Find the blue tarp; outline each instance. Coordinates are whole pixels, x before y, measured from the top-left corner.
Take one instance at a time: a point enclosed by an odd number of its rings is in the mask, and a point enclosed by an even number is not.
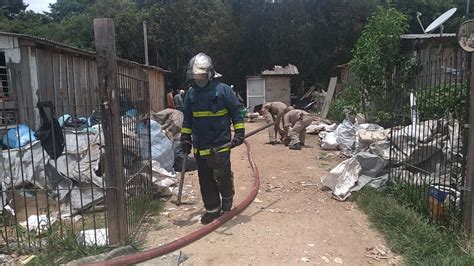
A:
[[[12,128],[7,131],[7,134],[4,135],[3,140],[3,145],[4,145],[10,148],[17,148],[22,147],[30,142],[35,141],[36,139],[35,134],[36,133],[31,130],[30,130],[28,126],[21,124],[17,126],[19,127]]]

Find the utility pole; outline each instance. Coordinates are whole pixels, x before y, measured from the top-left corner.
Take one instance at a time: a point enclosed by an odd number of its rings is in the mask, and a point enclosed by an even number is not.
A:
[[[143,21],[143,27],[144,43],[144,47],[145,65],[147,66],[149,65],[148,50],[148,46],[147,29],[147,22],[145,21]]]

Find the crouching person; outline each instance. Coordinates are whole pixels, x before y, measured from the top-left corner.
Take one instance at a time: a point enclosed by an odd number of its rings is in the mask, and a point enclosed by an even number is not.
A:
[[[305,140],[306,128],[312,123],[312,119],[310,115],[306,112],[302,110],[295,109],[287,112],[284,116],[283,120],[284,126],[284,130],[282,133],[282,141],[286,144],[284,145],[289,145],[289,149],[296,150],[301,150],[305,144]]]

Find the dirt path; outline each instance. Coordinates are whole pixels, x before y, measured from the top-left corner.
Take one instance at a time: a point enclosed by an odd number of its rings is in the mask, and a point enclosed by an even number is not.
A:
[[[292,151],[282,145],[272,146],[264,143],[268,141],[267,133],[263,132],[249,139],[251,145],[253,157],[259,167],[261,178],[261,187],[256,200],[243,213],[227,223],[216,231],[181,250],[190,258],[183,265],[290,265],[303,263],[337,265],[365,265],[369,264],[384,265],[388,264],[387,260],[378,262],[365,256],[368,248],[386,244],[379,233],[371,229],[366,217],[353,202],[338,202],[330,198],[329,192],[321,191],[320,178],[342,160],[333,154],[320,151],[316,136],[307,135],[307,146],[302,151]],[[197,173],[189,173],[186,180],[188,193],[183,199],[190,204],[177,207],[168,201],[164,211],[160,216],[160,230],[148,233],[146,239],[146,247],[154,247],[180,237],[200,227],[199,218],[203,210],[199,192]],[[234,150],[232,154],[233,170],[235,174],[236,197],[235,202],[239,203],[248,193],[254,179],[247,161],[244,144]],[[260,121],[246,124],[247,130],[253,130],[264,123]]]

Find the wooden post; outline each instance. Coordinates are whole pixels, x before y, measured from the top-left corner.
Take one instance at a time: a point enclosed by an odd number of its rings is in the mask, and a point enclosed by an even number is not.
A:
[[[468,122],[469,127],[467,139],[466,177],[464,183],[464,225],[465,230],[468,236],[473,237],[474,219],[474,209],[473,211],[474,203],[473,197],[474,181],[473,183],[474,175],[474,164],[471,162],[474,162],[474,70],[474,63],[472,53],[469,53],[468,58],[468,68],[469,78],[468,82],[469,86],[469,118]]]
[[[120,91],[118,87],[118,77],[115,47],[115,34],[113,20],[106,18],[94,19],[94,29],[96,52],[97,67],[101,104],[102,123],[103,127],[105,143],[105,162],[106,200],[107,210],[109,243],[113,245],[125,243],[127,235],[127,222],[125,194],[125,187],[123,157],[123,148],[120,111],[119,101],[120,95]]]

